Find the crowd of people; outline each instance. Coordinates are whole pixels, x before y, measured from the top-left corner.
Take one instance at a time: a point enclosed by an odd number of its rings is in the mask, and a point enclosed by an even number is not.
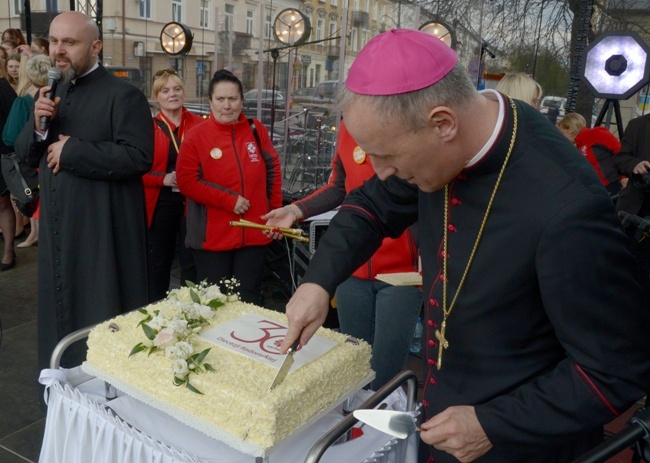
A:
[[[284,352],[298,338],[304,346],[326,318],[335,296],[341,331],[369,342],[373,349],[372,367],[378,374],[370,387],[377,390],[404,368],[417,318],[423,318],[424,419],[420,426],[422,461],[570,461],[603,439],[602,427],[650,390],[649,347],[644,337],[650,328],[650,246],[633,226],[624,233],[615,209],[644,217],[650,213],[650,192],[627,180],[650,173],[650,115],[631,121],[621,143],[605,127],[588,128],[584,117],[571,112],[555,124],[537,110],[544,89],[525,73],[507,73],[494,90],[476,91],[454,51],[434,37],[417,31],[393,30],[374,37],[353,62],[337,104],[343,115],[329,183],[305,198],[283,206],[281,163],[264,124],[243,114],[243,82],[229,70],[217,70],[209,84],[210,115],[206,120],[186,110],[184,83],[172,68],[155,72],[151,96],[158,110],[152,120],[148,99],[135,87],[110,74],[97,60],[102,47],[96,23],[79,12],[66,12],[53,18],[47,38],[26,43],[19,29],[4,31],[0,51],[0,150],[39,170],[40,206],[20,247],[39,245],[38,314],[39,366],[47,369],[52,349],[67,334],[166,297],[174,255],[179,257],[182,283],[204,281],[225,286],[234,278],[243,301],[258,304],[269,243],[283,236],[278,230],[340,206],[286,309],[290,328],[280,350]],[[4,242],[0,271],[16,266],[15,239],[27,222],[13,207],[7,186],[0,182],[0,221]],[[395,286],[377,280],[378,273],[421,273],[422,286]],[[86,357],[83,341],[66,351],[60,365],[73,368]],[[63,76],[53,95],[47,81],[48,69],[54,64]],[[228,225],[241,219],[269,225],[268,232]],[[402,69],[414,70],[405,80]]]

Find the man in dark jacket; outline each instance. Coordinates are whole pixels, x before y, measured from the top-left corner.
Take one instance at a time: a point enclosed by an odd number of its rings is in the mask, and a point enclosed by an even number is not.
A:
[[[611,159],[619,174],[627,176],[630,180],[627,185],[621,192],[616,205],[617,211],[622,211],[645,218],[650,217],[650,180],[648,176],[650,169],[650,114],[631,119],[628,124],[621,142],[622,146],[620,152]],[[636,275],[645,291],[646,299],[650,304],[650,239],[644,238],[634,225],[629,225],[625,230],[632,240],[631,249],[637,259],[637,268]]]
[[[58,341],[74,331],[147,304],[146,220],[142,175],[150,170],[153,157],[153,127],[147,100],[137,88],[113,76],[96,61],[102,46],[95,23],[87,16],[77,12],[67,12],[55,17],[50,26],[50,58],[63,75],[63,81],[58,87],[55,98],[46,98],[49,87],[41,89],[31,120],[18,137],[15,147],[19,155],[31,165],[39,167],[41,205],[39,249],[38,314],[39,362],[40,368],[47,368],[52,351]],[[85,359],[85,346],[67,350],[61,365],[72,368]],[[39,122],[43,116],[51,119],[48,130],[41,130]]]
[[[650,315],[642,303],[642,291],[632,277],[633,261],[607,191],[583,156],[536,109],[491,90],[477,94],[453,51],[436,38],[418,31],[394,30],[375,36],[357,57],[350,70],[340,102],[348,130],[371,159],[377,175],[349,195],[323,237],[300,286],[286,307],[290,326],[281,350],[285,351],[297,337],[305,345],[326,316],[328,300],[337,284],[373,253],[385,236],[397,236],[417,220],[419,225],[426,327],[424,397],[425,420],[420,434],[431,462],[569,462],[603,439],[602,426],[630,407],[650,389],[650,345],[646,339],[650,324]]]

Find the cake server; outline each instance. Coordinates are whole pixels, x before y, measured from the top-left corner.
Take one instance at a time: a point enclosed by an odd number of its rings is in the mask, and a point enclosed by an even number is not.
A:
[[[388,410],[370,410],[362,409],[353,411],[354,417],[370,426],[375,428],[382,432],[396,437],[402,439],[406,438],[413,433],[420,430],[416,425],[414,414],[411,413]]]
[[[273,390],[276,387],[284,380],[294,362],[294,358],[293,357],[299,346],[300,338],[298,338],[287,351],[287,353],[272,383],[269,388],[269,391]]]

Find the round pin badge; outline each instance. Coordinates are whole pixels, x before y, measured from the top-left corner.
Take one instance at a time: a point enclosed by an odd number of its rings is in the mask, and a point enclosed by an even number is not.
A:
[[[365,160],[366,156],[366,154],[358,145],[353,151],[353,157],[354,161],[358,164],[362,164]]]
[[[217,160],[221,158],[223,154],[221,149],[217,148],[212,148],[210,151],[210,155],[213,159]]]

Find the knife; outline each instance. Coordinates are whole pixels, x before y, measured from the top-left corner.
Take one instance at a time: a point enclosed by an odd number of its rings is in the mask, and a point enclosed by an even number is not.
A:
[[[285,358],[276,375],[272,383],[269,388],[269,392],[279,385],[285,378],[294,362],[294,358],[293,357],[299,346],[300,338],[298,338],[291,346],[287,351]]]
[[[398,438],[404,439],[413,433],[420,430],[416,425],[414,414],[407,412],[403,412],[388,410],[372,410],[362,409],[353,411],[354,417],[370,426],[375,428],[380,431]]]

